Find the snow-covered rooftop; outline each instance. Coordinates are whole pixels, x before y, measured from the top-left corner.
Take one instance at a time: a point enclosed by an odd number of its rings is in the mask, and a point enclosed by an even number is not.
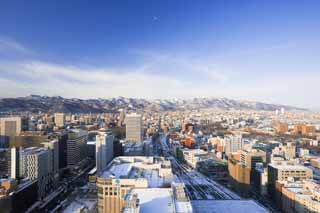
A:
[[[156,213],[165,213],[163,212],[169,213],[174,212],[174,206],[172,197],[171,192],[171,188],[148,188],[146,189],[135,189],[131,192],[138,195],[140,207],[140,213],[151,213],[149,212]]]
[[[129,174],[132,168],[132,165],[129,163],[123,163],[121,164],[115,164],[110,168],[111,169],[104,172],[103,171],[102,177],[107,178],[113,176],[116,178],[127,177]]]
[[[252,200],[198,200],[196,201],[191,201],[193,209],[195,213],[268,213],[269,211]]]
[[[82,199],[80,200],[75,200],[70,203],[63,211],[63,213],[67,213],[82,212],[82,211],[87,210],[89,212],[93,211],[95,207],[96,203],[96,201],[94,200]]]

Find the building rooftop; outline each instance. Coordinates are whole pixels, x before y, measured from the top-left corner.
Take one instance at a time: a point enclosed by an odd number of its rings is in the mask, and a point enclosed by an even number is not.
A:
[[[105,178],[112,177],[117,178],[117,179],[121,178],[125,178],[125,177],[129,178],[129,174],[132,169],[132,165],[129,163],[123,163],[123,164],[116,165],[118,164],[113,164],[111,168],[107,171],[104,171],[102,175],[100,176]]]
[[[77,199],[73,201],[61,212],[66,213],[83,212],[86,210],[89,212],[93,212],[95,209],[96,204],[96,200],[82,199]]]
[[[193,209],[195,213],[268,213],[269,211],[252,200],[198,200],[196,201],[191,201]]]
[[[302,165],[291,162],[285,161],[280,161],[276,163],[270,163],[269,166],[277,169],[286,170],[310,170],[310,171],[312,170]]]
[[[174,211],[174,205],[171,192],[171,188],[149,188],[145,189],[133,189],[131,193],[132,194],[137,194],[139,200],[140,212],[141,213],[162,213],[164,212],[169,213],[173,213]],[[132,211],[126,210],[123,212],[128,213]]]
[[[148,187],[153,188],[161,187],[171,182],[173,177],[170,164],[162,158],[136,156],[134,157],[121,157],[115,158],[99,176],[101,178],[124,179],[135,179],[146,180],[148,183]]]

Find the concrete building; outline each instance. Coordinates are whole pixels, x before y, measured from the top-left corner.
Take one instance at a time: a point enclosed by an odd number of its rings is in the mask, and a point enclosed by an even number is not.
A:
[[[294,132],[294,134],[310,136],[314,136],[316,132],[316,130],[315,126],[311,125],[303,124],[298,124],[294,126],[293,134]]]
[[[96,162],[97,172],[100,173],[108,164],[113,158],[114,155],[113,150],[113,145],[114,137],[111,132],[107,132],[106,130],[100,130],[98,135],[96,137]]]
[[[24,180],[24,181],[14,188],[14,190],[7,195],[2,196],[1,194],[0,197],[0,208],[1,213],[25,212],[37,201],[38,197],[38,192],[37,194],[38,187],[37,180]],[[1,189],[2,187],[0,186],[0,195],[1,193]]]
[[[277,181],[276,185],[278,190],[276,197],[279,198],[277,204],[281,208],[282,212],[288,213],[303,212],[320,212],[320,186],[318,183],[311,181]]]
[[[21,118],[19,117],[8,117],[4,118],[0,118],[0,132],[1,136],[18,136],[21,132]]]
[[[125,120],[126,110],[125,109],[121,109],[119,110],[120,116],[119,114],[118,125],[117,123],[118,127],[121,127],[123,124]]]
[[[246,195],[249,189],[250,184],[250,180],[251,168],[245,166],[240,160],[241,155],[239,151],[235,153],[229,153],[228,165],[228,169],[230,178],[230,182],[237,192],[241,193],[242,195]]]
[[[20,162],[21,148],[16,147],[12,147],[14,148],[11,148],[10,164],[10,178],[15,179],[19,179],[21,177],[20,168]]]
[[[246,167],[251,168],[249,169],[254,169],[257,162],[258,163],[266,163],[266,153],[263,151],[255,149],[252,149],[248,150],[241,150],[240,153],[240,162]]]
[[[205,160],[210,158],[208,154],[209,153],[205,151],[200,149],[184,149],[182,150],[183,156],[183,158],[191,167],[196,168],[198,162]]]
[[[288,143],[285,145],[281,145],[272,149],[271,158],[276,157],[281,157],[287,160],[291,160],[296,158],[296,145],[293,143]]]
[[[277,122],[274,123],[275,132],[278,134],[284,134],[288,132],[288,124],[277,121]]]
[[[55,113],[54,116],[54,121],[56,126],[59,127],[63,127],[65,123],[65,117],[64,113]]]
[[[53,178],[53,183],[54,187],[56,186],[59,179],[59,144],[58,140],[51,140],[53,141],[45,142],[43,144],[44,148],[48,151],[51,156],[51,163]]]
[[[274,162],[269,164],[268,167],[268,190],[269,194],[273,194],[275,192],[276,188],[276,181],[286,181],[289,179],[299,180],[303,180],[312,179],[313,175],[313,171],[310,169],[304,166],[294,163],[296,162],[286,161],[277,161],[279,162]]]
[[[268,186],[268,170],[264,166],[262,163],[257,163],[255,167],[251,172],[251,184],[257,192],[258,192],[262,195],[264,195],[264,196],[268,194],[267,188]]]
[[[242,137],[241,135],[226,135],[225,138],[225,147],[226,145],[225,151],[227,156],[229,157],[229,154],[233,152],[238,152],[236,151],[242,150],[243,146],[243,142]]]
[[[83,130],[77,129],[73,129],[68,132],[67,149],[67,165],[69,166],[73,166],[75,165],[86,158],[87,156],[87,151],[86,147],[87,141],[87,132]]]
[[[127,114],[125,119],[126,129],[126,139],[127,141],[136,142],[142,142],[143,140],[143,127],[142,116],[137,114]]]
[[[0,148],[0,178],[5,177],[7,177],[9,172],[9,162],[8,164],[9,159],[8,159],[10,155],[10,149],[4,148]]]
[[[98,203],[98,213],[118,213],[122,211],[125,206],[125,200],[131,190],[136,189],[141,189],[165,187],[169,188],[173,179],[173,174],[172,174],[170,161],[167,161],[160,157],[117,157],[111,162],[105,170],[98,175],[97,179]]]
[[[29,148],[25,150],[24,151],[24,163],[25,167],[24,172],[25,172],[25,176],[31,180],[37,180],[38,182],[38,199],[42,199],[51,191],[52,187],[53,176],[52,159],[51,155],[49,151],[42,148]]]
[[[184,185],[173,183],[171,188],[153,188],[133,189],[126,195],[125,200],[125,206],[122,212],[124,213],[155,212],[178,213],[192,213],[193,211],[191,203],[187,197],[184,190]]]

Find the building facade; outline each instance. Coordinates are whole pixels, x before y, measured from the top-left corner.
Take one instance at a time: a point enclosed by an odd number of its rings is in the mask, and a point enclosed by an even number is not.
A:
[[[97,173],[100,173],[107,165],[113,158],[114,155],[113,150],[113,145],[114,137],[110,132],[106,132],[105,130],[101,131],[100,131],[98,135],[96,137],[96,161]]]
[[[126,139],[127,141],[136,142],[142,142],[143,140],[143,127],[142,116],[137,114],[127,114],[125,119],[126,129]]]

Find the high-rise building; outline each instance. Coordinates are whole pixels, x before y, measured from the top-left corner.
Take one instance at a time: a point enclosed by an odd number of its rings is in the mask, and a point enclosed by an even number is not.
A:
[[[254,169],[257,163],[266,163],[266,153],[263,151],[261,151],[256,149],[253,149],[249,150],[241,150],[240,155],[240,162],[246,167],[251,168],[249,169]]]
[[[127,141],[136,142],[142,142],[143,140],[143,127],[142,116],[137,114],[127,114],[125,119],[126,129],[126,139]]]
[[[19,117],[7,117],[5,118],[0,118],[0,132],[2,136],[16,136],[20,134],[21,132],[21,118]]]
[[[99,174],[107,165],[113,158],[114,155],[113,150],[113,145],[114,137],[111,132],[107,132],[106,130],[100,130],[99,134],[96,137],[96,163],[97,173]]]
[[[9,163],[10,149],[4,148],[0,148],[0,180],[3,176],[4,177],[8,176],[10,166],[9,168],[9,166],[8,161]]]
[[[75,165],[86,158],[87,156],[87,132],[83,130],[77,129],[73,129],[68,132],[67,148],[67,165],[69,166],[73,166]]]
[[[251,168],[247,167],[242,163],[240,161],[241,155],[240,157],[240,152],[232,152],[234,153],[229,153],[228,160],[228,169],[230,178],[230,182],[236,190],[238,192],[244,195],[246,194],[248,190],[248,186],[250,185],[250,180]]]
[[[64,113],[55,113],[54,116],[55,125],[58,127],[63,127],[65,123],[65,117]]]
[[[282,147],[284,148],[284,156],[286,160],[290,160],[296,158],[296,145],[293,143],[287,143],[286,146]]]
[[[25,176],[31,180],[38,180],[38,199],[42,199],[49,193],[52,188],[53,171],[52,164],[52,159],[51,154],[49,151],[42,148],[29,148],[25,150],[24,149],[24,154]]]
[[[63,169],[63,168],[67,167],[67,160],[68,148],[67,150],[68,133],[65,131],[61,131],[63,132],[59,132],[59,134],[57,136],[59,152],[59,169]]]
[[[53,141],[45,142],[43,144],[44,148],[50,153],[51,157],[51,162],[52,171],[54,178],[54,184],[56,187],[56,184],[59,179],[59,145],[58,140],[51,140]]]
[[[225,136],[226,155],[229,156],[230,153],[240,151],[238,150],[242,150],[243,146],[243,143],[242,136],[240,135],[229,135]]]
[[[119,111],[120,113],[118,122],[118,126],[121,127],[123,124],[125,120],[125,116],[126,112],[125,109],[120,109]]]
[[[20,162],[22,150],[21,146],[20,148],[16,147],[12,147],[11,149],[10,164],[10,178],[15,179],[19,179],[21,177],[22,173],[20,166]]]

